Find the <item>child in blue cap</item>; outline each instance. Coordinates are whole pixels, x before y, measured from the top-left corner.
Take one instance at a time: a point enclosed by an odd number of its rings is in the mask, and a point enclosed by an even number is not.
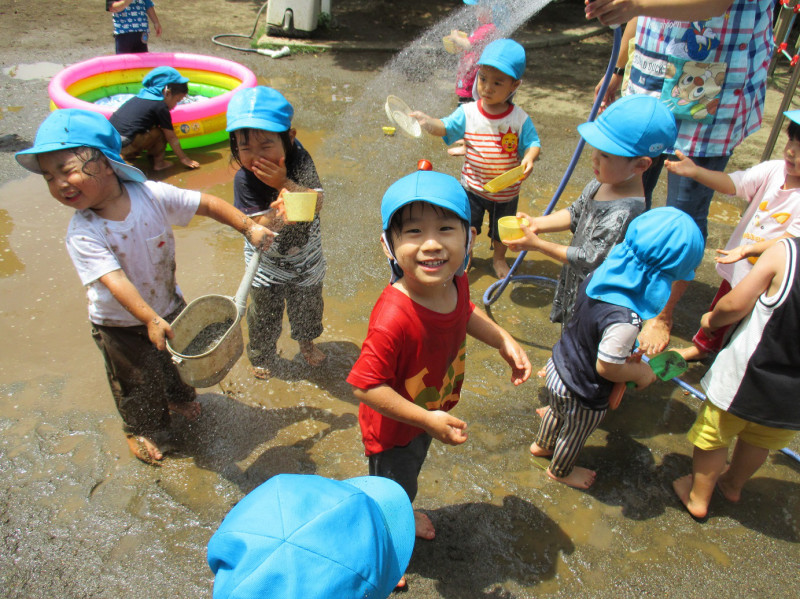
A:
[[[294,108],[279,91],[267,87],[259,86],[236,92],[227,106],[227,121],[232,159],[240,166],[234,180],[234,205],[259,223],[280,233],[268,252],[262,253],[259,267],[250,292],[251,300],[247,314],[249,337],[247,352],[255,378],[268,379],[277,358],[277,342],[281,333],[284,308],[288,316],[292,338],[297,341],[305,361],[312,366],[319,366],[327,357],[313,342],[323,333],[323,281],[327,265],[323,256],[319,213],[322,207],[322,190],[320,180],[311,156],[296,138],[296,130],[290,126]],[[296,192],[316,191],[318,196],[315,214],[312,222],[286,222],[282,195],[283,191]],[[247,242],[244,256],[249,260],[255,248]]]
[[[669,297],[672,283],[677,280],[691,280],[703,257],[704,241],[700,229],[686,213],[674,208],[657,208],[644,213],[631,222],[623,241],[613,248],[605,260],[580,286],[572,317],[555,346],[546,367],[546,386],[550,405],[544,412],[540,429],[530,450],[534,456],[552,458],[546,472],[550,478],[580,489],[590,488],[597,472],[575,465],[579,454],[589,436],[603,419],[608,409],[608,398],[615,384],[632,380],[640,390],[656,379],[652,369],[631,355],[643,321],[660,312]]]
[[[454,177],[429,170],[420,170],[398,180],[387,189],[381,204],[383,230],[382,245],[392,267],[393,280],[384,290],[372,311],[367,335],[359,357],[347,378],[360,402],[359,418],[370,474],[394,479],[403,487],[413,503],[417,490],[417,478],[433,438],[450,445],[460,444],[467,440],[466,423],[448,413],[458,402],[464,376],[467,333],[495,348],[512,369],[512,381],[517,386],[529,378],[530,366],[526,354],[512,337],[471,303],[465,269],[471,244],[470,209],[465,191]],[[415,512],[416,535],[431,540],[436,533],[427,515]]]
[[[266,249],[275,235],[218,197],[147,180],[141,171],[124,163],[120,155],[120,136],[105,117],[96,112],[66,108],[51,113],[38,129],[33,148],[16,153],[17,162],[28,170],[43,175],[53,198],[75,210],[66,237],[67,249],[87,293],[92,335],[104,358],[108,380],[131,451],[141,460],[152,464],[163,458],[169,436],[170,410],[193,420],[201,414],[193,388],[183,383],[166,350],[166,340],[174,337],[170,324],[186,304],[176,282],[175,247],[171,226],[186,226],[195,215],[208,216],[241,232],[252,244]]]
[[[742,197],[747,201],[748,207],[724,248],[717,250],[717,271],[723,279],[710,309],[748,274],[761,254],[781,239],[800,235],[800,109],[783,113],[790,121],[787,130],[788,139],[781,160],[765,161],[746,170],[729,174],[704,168],[695,164],[693,160],[676,150],[677,161],[665,161],[666,169],[671,173],[687,177],[717,192]],[[719,351],[723,344],[727,327],[715,331],[714,336],[709,336],[700,328],[693,338],[692,346],[677,351],[688,361],[705,359],[708,355]]]
[[[170,145],[173,151],[183,165],[193,169],[199,167],[199,163],[191,159],[186,155],[174,130],[170,113],[187,94],[189,80],[172,67],[162,66],[152,70],[143,78],[141,90],[113,113],[109,120],[121,136],[122,142],[121,156],[128,162],[136,160],[140,153],[146,152],[154,172],[169,168],[173,164],[165,159],[166,145]]]
[[[673,489],[691,514],[698,519],[706,517],[715,488],[730,502],[739,502],[744,485],[764,463],[770,451],[788,446],[800,428],[800,403],[797,398],[800,381],[800,319],[800,239],[784,238],[764,252],[744,279],[718,302],[714,308],[702,317],[701,325],[708,335],[740,321],[701,382],[707,396],[687,436],[694,446],[692,472],[673,481]],[[728,464],[729,447],[735,439],[735,447]]]
[[[480,233],[485,213],[489,213],[489,234],[493,247],[493,268],[497,277],[503,279],[510,270],[505,258],[507,248],[500,240],[497,228],[497,220],[502,217],[516,214],[521,182],[529,176],[540,151],[539,137],[529,116],[511,101],[514,93],[519,86],[526,66],[525,50],[521,45],[511,39],[499,39],[487,45],[478,61],[480,66],[476,80],[476,102],[461,105],[449,116],[443,119],[436,119],[418,111],[410,113],[429,134],[442,137],[447,145],[464,138],[466,149],[465,161],[461,173],[461,182],[467,192],[471,210],[470,225]],[[521,164],[525,167],[521,180],[495,193],[484,190],[484,185],[494,178]]]
[[[409,563],[415,541],[413,512],[407,496],[398,484],[385,478],[367,476],[338,481],[315,475],[279,474],[250,492],[227,515],[208,543],[208,563],[214,574],[213,599],[250,599],[258,597],[277,599],[385,599],[391,594]]]
[[[522,227],[526,237],[505,243],[513,251],[536,251],[563,263],[553,301],[550,320],[566,325],[570,320],[580,284],[605,258],[613,247],[622,240],[631,221],[645,211],[645,201],[642,174],[652,165],[652,160],[673,144],[677,134],[676,122],[668,108],[657,98],[641,95],[623,97],[601,114],[597,120],[579,125],[578,132],[593,149],[591,157],[594,177],[585,187],[579,198],[568,207],[547,215],[534,218],[522,212],[517,215],[527,220],[528,225]],[[539,234],[567,230],[574,232],[569,246],[540,238]]]

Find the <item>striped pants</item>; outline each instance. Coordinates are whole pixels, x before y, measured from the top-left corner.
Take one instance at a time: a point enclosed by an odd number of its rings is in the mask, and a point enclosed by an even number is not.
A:
[[[543,419],[536,441],[541,448],[554,451],[549,468],[552,474],[560,478],[567,476],[571,473],[578,456],[586,441],[606,415],[607,410],[591,410],[584,407],[576,396],[569,391],[560,378],[551,359],[549,359],[546,368],[546,384],[550,405]]]

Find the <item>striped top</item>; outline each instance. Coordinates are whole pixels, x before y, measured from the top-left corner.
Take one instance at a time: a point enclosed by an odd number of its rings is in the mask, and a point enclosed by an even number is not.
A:
[[[531,147],[540,145],[538,134],[529,116],[519,107],[511,104],[504,113],[496,115],[487,114],[482,107],[482,100],[461,105],[450,115],[442,120],[446,129],[446,134],[443,138],[448,145],[463,138],[466,146],[466,156],[461,175],[461,184],[469,191],[491,201],[500,202],[511,201],[519,195],[520,182],[496,193],[491,193],[484,190],[483,185],[506,171],[519,165],[524,154]]]

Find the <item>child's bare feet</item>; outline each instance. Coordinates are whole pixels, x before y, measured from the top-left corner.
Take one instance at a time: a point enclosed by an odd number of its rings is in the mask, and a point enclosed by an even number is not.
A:
[[[493,265],[494,271],[498,279],[503,279],[507,276],[510,271],[510,267],[509,267],[505,257],[494,257],[493,260]]]
[[[704,360],[708,355],[708,353],[700,349],[694,345],[685,348],[674,350],[683,357],[687,362]]]
[[[130,450],[136,458],[148,464],[159,466],[157,462],[163,459],[163,454],[154,441],[147,437],[128,434],[126,437]]]
[[[466,155],[466,148],[464,140],[459,140],[454,143],[453,147],[448,148],[447,153],[452,156],[462,156]]]
[[[171,411],[181,415],[189,421],[194,421],[198,419],[201,414],[202,409],[200,404],[196,401],[191,401],[187,402],[176,403],[168,402],[168,409]]]
[[[546,472],[551,479],[561,482],[571,487],[581,489],[589,489],[595,481],[596,477],[596,472],[582,467],[575,466],[571,472],[566,477],[557,477],[548,469]]]
[[[153,163],[153,170],[156,171],[160,171],[165,170],[171,167],[172,163],[168,161],[164,160],[160,161],[158,161]]]
[[[407,586],[407,582],[405,578],[405,576],[404,575],[396,585],[395,589],[403,589]]]
[[[416,537],[428,540],[431,540],[435,538],[435,530],[430,518],[425,514],[414,510],[415,526],[415,531]]]
[[[540,378],[545,378],[546,376],[546,365],[541,368],[541,369],[537,371],[536,375]]]
[[[666,348],[669,342],[671,329],[673,324],[671,319],[666,319],[660,315],[653,318],[646,320],[638,337],[640,347],[646,354],[651,355],[661,352]]]
[[[733,503],[739,502],[741,497],[741,489],[731,484],[728,471],[727,470],[718,478],[716,485],[724,497],[729,501]]]
[[[549,406],[542,406],[544,407],[536,408],[535,412],[540,418],[544,418],[546,415],[549,409],[550,409]]]
[[[326,358],[326,354],[319,349],[312,341],[301,341],[299,344],[301,353],[308,364],[312,366],[318,366],[324,362]]]
[[[535,442],[531,444],[529,449],[531,454],[537,457],[551,457],[554,451],[545,449],[541,447]],[[543,409],[549,409],[548,407]]]
[[[693,474],[688,474],[673,481],[672,485],[675,492],[690,514],[696,518],[705,518],[708,511],[708,503],[694,501],[691,497],[691,493],[693,485]]]

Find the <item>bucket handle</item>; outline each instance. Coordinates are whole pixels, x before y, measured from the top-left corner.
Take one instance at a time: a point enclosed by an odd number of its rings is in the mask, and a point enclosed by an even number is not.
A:
[[[246,271],[234,298],[234,302],[240,317],[244,316],[249,291],[259,265],[261,254],[261,249],[256,249],[252,255],[250,260],[247,265]]]

